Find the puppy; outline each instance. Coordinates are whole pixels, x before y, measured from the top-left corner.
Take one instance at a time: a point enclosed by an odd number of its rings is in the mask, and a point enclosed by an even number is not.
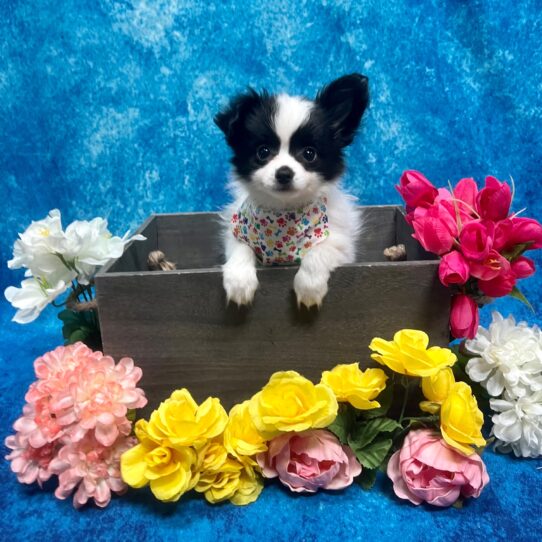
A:
[[[320,306],[327,292],[330,274],[337,266],[354,262],[356,242],[361,226],[361,220],[353,198],[341,191],[338,185],[345,168],[343,149],[352,142],[369,101],[368,80],[364,75],[352,74],[341,77],[323,88],[313,101],[284,94],[271,95],[266,92],[258,93],[251,89],[235,98],[214,119],[232,150],[233,179],[231,187],[236,200],[226,211],[225,251],[227,260],[223,268],[223,282],[228,301],[241,305],[251,304],[258,286],[256,265],[296,264],[300,266],[295,276],[294,285],[298,305]]]

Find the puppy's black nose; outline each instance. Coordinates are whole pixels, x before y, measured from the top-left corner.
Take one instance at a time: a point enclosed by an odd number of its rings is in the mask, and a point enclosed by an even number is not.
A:
[[[282,166],[276,170],[275,177],[278,183],[282,185],[286,185],[290,183],[294,176],[294,171],[290,167],[286,166]]]

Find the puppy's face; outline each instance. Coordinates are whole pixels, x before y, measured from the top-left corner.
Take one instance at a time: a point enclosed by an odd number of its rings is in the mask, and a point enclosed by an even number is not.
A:
[[[344,170],[343,148],[351,143],[368,102],[368,86],[366,77],[355,74],[340,78],[322,89],[314,101],[282,94],[277,96],[269,95],[265,92],[258,94],[252,90],[235,98],[224,111],[216,115],[215,122],[224,133],[233,153],[232,163],[237,176],[258,199],[286,204],[314,199],[323,184],[337,180]]]

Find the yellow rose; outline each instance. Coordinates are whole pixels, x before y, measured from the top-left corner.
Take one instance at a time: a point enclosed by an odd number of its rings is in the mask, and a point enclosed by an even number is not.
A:
[[[198,406],[187,389],[182,389],[174,391],[170,398],[160,404],[159,408],[152,413],[146,429],[147,434],[150,439],[165,445],[179,449],[185,446],[201,447],[209,440],[221,434],[227,423],[227,413],[221,405],[219,399],[210,397]]]
[[[249,504],[256,501],[263,489],[263,480],[258,474],[253,466],[245,461],[241,461],[244,463],[244,467],[240,475],[238,488],[235,494],[231,498],[230,500],[233,504],[241,506]]]
[[[434,375],[442,369],[453,365],[457,359],[454,353],[447,348],[435,347],[428,348],[429,339],[426,333],[416,330],[404,329],[397,332],[394,336],[393,341],[387,341],[381,338],[374,338],[371,342],[369,348],[375,352],[371,357],[378,362],[396,372],[410,376],[425,377]]]
[[[120,462],[122,479],[131,487],[140,488],[150,483],[151,490],[157,499],[166,502],[175,502],[185,493],[193,488],[198,481],[199,476],[195,470],[197,455],[192,448],[187,447],[180,450],[152,444],[139,444],[123,453]]]
[[[218,470],[210,470],[201,472],[198,483],[195,487],[196,491],[204,494],[207,501],[214,504],[226,500],[231,499],[239,489],[241,473],[243,466],[240,462],[232,458],[227,458]]]
[[[423,411],[435,414],[439,411],[441,405],[448,396],[452,387],[455,383],[455,379],[452,370],[449,368],[445,368],[438,372],[436,375],[422,378],[422,391],[425,397],[429,401],[422,401],[419,408]]]
[[[380,403],[372,400],[384,390],[386,383],[387,377],[383,370],[379,369],[367,369],[365,372],[360,370],[358,363],[337,365],[332,371],[323,371],[321,382],[331,388],[339,402],[348,402],[357,409],[364,410],[372,409],[380,407]]]
[[[331,388],[323,384],[314,384],[294,371],[276,372],[261,391],[253,396],[249,404],[249,412],[256,429],[267,438],[274,436],[281,432],[296,431],[302,431],[313,428],[324,428],[331,424],[337,416],[338,404]]]
[[[223,444],[219,442],[210,442],[200,450],[198,454],[198,469],[201,471],[218,471],[227,460],[227,451]]]
[[[441,431],[444,439],[448,444],[466,455],[471,455],[474,451],[472,445],[479,447],[484,446],[486,443],[482,435],[481,430],[484,421],[482,412],[478,408],[476,400],[469,385],[463,382],[458,382],[453,385],[448,396],[442,404],[440,416]]]
[[[224,432],[223,438],[225,447],[229,453],[238,458],[241,456],[252,456],[267,451],[267,444],[265,439],[257,430],[250,416],[249,409],[250,400],[245,402],[236,405],[230,410],[228,423]]]

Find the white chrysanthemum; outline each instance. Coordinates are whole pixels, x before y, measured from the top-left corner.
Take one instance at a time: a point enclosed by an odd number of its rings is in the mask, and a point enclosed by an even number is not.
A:
[[[466,347],[469,351],[479,356],[469,360],[466,367],[467,374],[473,381],[481,383],[492,397],[499,397],[505,389],[512,398],[524,397],[538,391],[542,390],[542,333],[537,326],[529,327],[524,321],[517,324],[512,315],[505,319],[497,312],[492,313],[492,322],[488,329],[480,326],[474,339],[466,341]]]
[[[493,411],[500,413],[492,417],[493,424],[492,434],[498,439],[495,448],[506,453],[512,451],[518,457],[527,457],[534,458],[542,455],[542,391],[517,399],[512,398],[506,391],[503,399],[490,399],[490,405]]]

